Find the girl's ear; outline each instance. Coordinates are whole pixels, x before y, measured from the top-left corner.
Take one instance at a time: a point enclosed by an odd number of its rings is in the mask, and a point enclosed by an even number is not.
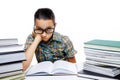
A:
[[[55,28],[57,24],[58,23],[54,23]]]

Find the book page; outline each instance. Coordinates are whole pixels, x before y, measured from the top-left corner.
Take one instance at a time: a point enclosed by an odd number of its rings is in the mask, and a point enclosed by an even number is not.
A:
[[[54,64],[52,73],[55,74],[77,74],[77,69],[75,63],[71,63],[66,61],[60,60],[59,60],[54,63]]]
[[[52,69],[53,63],[49,61],[46,61],[42,62],[32,66],[26,74],[27,75],[42,75],[42,73],[46,74],[50,74]]]

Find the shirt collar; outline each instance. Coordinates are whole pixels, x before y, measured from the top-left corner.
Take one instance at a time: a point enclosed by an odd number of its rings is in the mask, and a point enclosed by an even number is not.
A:
[[[54,32],[53,36],[53,40],[59,41],[62,42],[62,37],[59,33],[55,32]]]

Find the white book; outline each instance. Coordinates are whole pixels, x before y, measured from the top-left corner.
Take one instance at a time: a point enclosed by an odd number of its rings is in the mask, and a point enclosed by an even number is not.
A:
[[[20,51],[22,52],[17,52],[5,53],[7,54],[3,53],[5,54],[0,54],[0,64],[3,64],[13,62],[26,60],[25,54],[24,51]]]
[[[17,74],[10,76],[0,78],[0,80],[25,80],[25,74],[23,73],[19,73],[21,74]]]
[[[4,46],[0,46],[0,55],[6,53],[15,52],[24,51],[23,45],[21,44],[22,45],[18,44],[20,45],[17,44],[15,45],[10,45]]]
[[[120,69],[116,67],[104,65],[96,65],[85,63],[84,65],[84,69],[87,70],[89,70],[93,72],[99,73],[104,75],[105,74],[109,76],[109,74],[115,76],[119,74],[120,74]]]
[[[87,79],[98,80],[119,80],[111,77],[101,75],[94,73],[86,71],[81,70],[78,75],[78,77],[89,78]],[[84,80],[84,79],[83,78],[83,80]]]
[[[0,46],[11,45],[18,44],[18,39],[16,38],[6,38],[4,39],[0,39]]]
[[[87,63],[84,63],[84,67],[92,67],[96,69],[98,69],[109,72],[113,72],[119,70],[120,72],[120,69],[116,67],[105,65],[95,64],[95,65]]]
[[[89,56],[87,54],[86,59],[91,60],[95,61],[93,60],[103,62],[116,64],[120,65],[120,60],[112,59],[103,58],[99,57]]]
[[[92,56],[97,58],[101,58],[114,60],[120,60],[120,56],[109,56],[103,55],[92,53],[88,53],[90,52],[86,53],[86,56]]]
[[[69,74],[74,75],[75,74],[76,76],[77,72],[77,69],[75,63],[67,62],[69,61],[57,60],[59,61],[55,61],[53,64],[51,61],[45,61],[32,66],[27,72],[26,74],[27,76],[34,75],[64,75],[67,74],[65,75]]]
[[[120,65],[109,63],[103,62],[92,60],[86,60],[86,63],[96,65],[105,65],[112,66],[120,68]]]
[[[18,71],[13,71],[5,73],[0,73],[0,79],[2,77],[11,76],[17,74],[23,73],[23,71],[21,70],[16,70]]]
[[[0,74],[3,73],[14,71],[18,70],[22,70],[23,69],[22,62],[18,62],[16,63],[12,63],[1,65],[0,66]]]
[[[87,56],[87,54],[100,55],[107,56],[120,57],[120,52],[119,51],[115,51],[105,50],[96,49],[88,48],[84,48],[84,52],[85,52]]]

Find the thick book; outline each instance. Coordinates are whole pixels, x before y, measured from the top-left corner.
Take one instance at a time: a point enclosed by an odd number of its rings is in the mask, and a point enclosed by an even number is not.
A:
[[[87,53],[86,56],[90,56],[98,58],[110,59],[111,61],[118,60],[120,61],[120,57],[118,56],[119,57],[112,56],[108,56],[100,55],[92,53]]]
[[[115,62],[113,61],[118,61],[119,62],[120,61],[120,57],[118,56],[110,56],[104,55],[100,54],[102,55],[93,53],[90,52],[86,52],[88,53],[85,53],[87,58],[92,57],[96,58],[97,61],[100,57],[102,61],[103,60],[109,60]]]
[[[26,74],[27,76],[40,75],[65,75],[69,74],[72,75],[76,75],[77,74],[77,70],[76,65],[77,64],[73,63],[61,60],[57,60],[59,61],[55,61],[53,64],[51,61],[45,61],[32,66],[27,72]]]
[[[13,75],[0,78],[0,80],[25,80],[25,74],[23,73],[19,73],[21,74],[17,74]]]
[[[10,76],[22,73],[24,72],[21,70],[15,70],[17,71],[6,72],[4,73],[0,73],[0,78]]]
[[[4,46],[0,46],[0,55],[5,54],[12,52],[17,52],[24,51],[23,45],[21,44],[17,44],[15,45],[10,45]]]
[[[9,63],[13,62],[11,63],[16,62],[26,60],[25,54],[24,51],[20,51],[22,52],[12,52],[8,54],[9,53],[0,54],[0,65],[3,64]]]
[[[94,65],[86,63],[84,65],[84,70],[85,70],[97,73],[109,76],[114,77],[120,74],[120,69],[116,67],[104,65]]]
[[[89,79],[96,80],[119,80],[120,78],[119,76],[120,76],[120,75],[119,75],[115,77],[112,77],[99,74],[92,72],[84,70],[81,70],[78,75],[78,77],[91,78]]]
[[[101,49],[106,50],[119,51],[120,51],[120,41],[106,40],[94,39],[95,40],[88,41],[84,43],[84,47],[89,48]]]
[[[108,63],[120,65],[120,60],[112,59],[111,59],[100,57],[88,56],[87,54],[86,58],[87,60],[91,60],[95,61]]]
[[[89,48],[84,48],[84,52],[87,56],[89,54],[98,55],[105,56],[116,57],[120,57],[120,51],[116,51],[104,50],[97,49]]]
[[[12,45],[17,44],[18,44],[18,39],[16,38],[3,38],[5,39],[0,39],[0,46]]]
[[[109,63],[105,62],[98,61],[92,60],[88,60],[87,58],[86,63],[96,65],[103,65],[112,66],[120,68],[120,65],[118,64]]]
[[[20,62],[12,63],[1,65],[0,66],[0,74],[1,74],[4,73],[2,74],[9,72],[15,71],[18,70],[22,70],[23,69],[22,62],[23,61]]]

